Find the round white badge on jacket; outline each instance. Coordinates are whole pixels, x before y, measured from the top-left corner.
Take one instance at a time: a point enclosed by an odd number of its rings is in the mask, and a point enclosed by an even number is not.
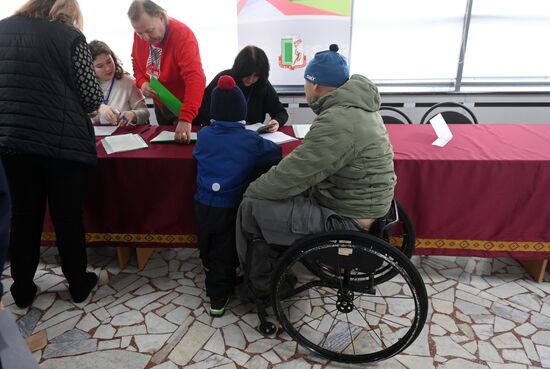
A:
[[[211,185],[213,191],[217,192],[219,191],[221,187],[219,183],[213,183],[212,186]]]

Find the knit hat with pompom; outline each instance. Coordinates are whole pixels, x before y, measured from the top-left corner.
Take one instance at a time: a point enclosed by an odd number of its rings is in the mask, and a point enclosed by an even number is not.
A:
[[[228,75],[223,75],[219,78],[217,86],[212,92],[211,98],[210,115],[211,119],[222,121],[232,121],[234,122],[246,120],[247,110],[245,97],[233,78]]]

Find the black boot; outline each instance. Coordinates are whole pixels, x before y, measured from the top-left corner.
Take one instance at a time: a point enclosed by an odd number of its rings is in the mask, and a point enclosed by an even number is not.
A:
[[[36,295],[37,291],[37,287],[35,283],[31,281],[30,283],[26,283],[14,282],[10,289],[12,295],[15,303],[19,308],[24,308],[29,307],[32,303]]]
[[[96,274],[91,272],[87,272],[84,277],[82,281],[72,282],[74,283],[69,283],[69,291],[74,302],[77,303],[83,302],[87,298],[91,291],[96,285],[98,281],[98,278]]]

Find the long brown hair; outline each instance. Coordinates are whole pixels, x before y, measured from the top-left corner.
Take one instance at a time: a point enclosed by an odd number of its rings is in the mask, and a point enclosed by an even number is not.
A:
[[[94,60],[98,56],[103,54],[110,55],[115,65],[115,72],[114,79],[120,80],[124,72],[122,67],[120,61],[115,54],[109,47],[106,43],[98,40],[94,40],[89,43],[90,52],[91,50],[92,60]]]
[[[81,10],[77,0],[29,0],[13,14],[17,16],[23,16],[32,18],[47,19],[51,21],[56,21],[68,24],[76,27],[82,31],[83,25],[83,18]]]

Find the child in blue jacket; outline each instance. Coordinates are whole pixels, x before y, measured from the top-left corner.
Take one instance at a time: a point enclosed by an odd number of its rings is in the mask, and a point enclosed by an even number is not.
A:
[[[231,76],[225,75],[219,78],[217,87],[212,91],[210,114],[213,122],[199,131],[196,145],[193,151],[193,155],[197,161],[197,191],[195,195],[195,220],[201,259],[206,271],[206,291],[210,301],[210,316],[222,316],[234,287],[238,262],[235,243],[235,227],[237,210],[250,180],[250,176],[255,168],[276,165],[282,158],[281,149],[278,145],[259,136],[256,132],[245,129],[245,119],[247,114],[246,101],[243,94]]]

